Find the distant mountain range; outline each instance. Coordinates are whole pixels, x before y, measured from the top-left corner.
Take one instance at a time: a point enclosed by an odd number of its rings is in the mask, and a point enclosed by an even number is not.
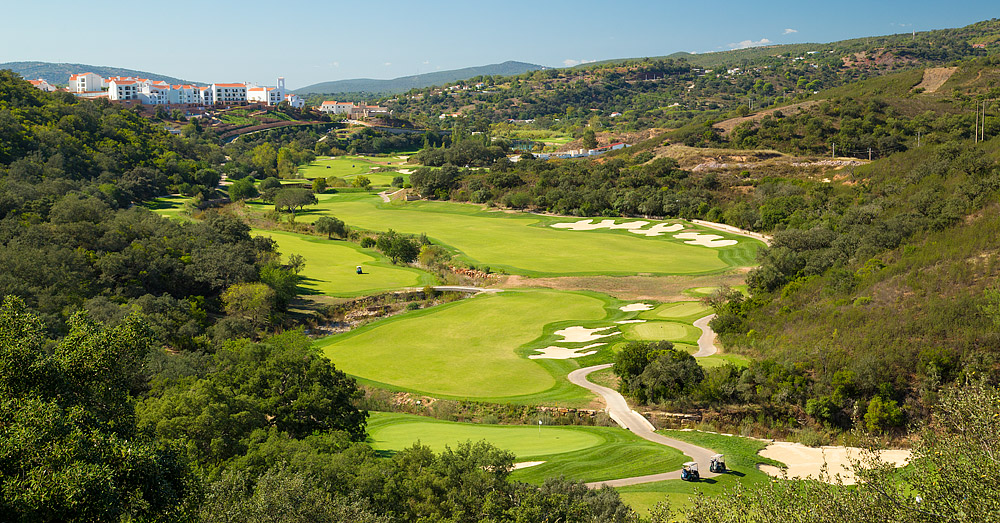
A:
[[[373,95],[385,95],[402,93],[412,89],[444,84],[486,75],[510,76],[547,68],[540,65],[514,61],[507,61],[502,63],[401,77],[389,80],[365,79],[354,79],[325,82],[311,85],[292,91],[299,94],[316,93],[327,94],[350,93],[363,93]]]
[[[133,76],[165,81],[172,84],[189,84],[200,83],[154,73],[122,68],[81,64],[38,62],[23,61],[17,62],[0,63],[0,69],[9,69],[27,79],[43,78],[52,84],[67,84],[70,74],[90,72],[106,77],[119,76]]]

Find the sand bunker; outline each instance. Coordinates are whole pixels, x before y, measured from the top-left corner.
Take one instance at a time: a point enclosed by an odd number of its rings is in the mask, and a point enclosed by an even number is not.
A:
[[[648,229],[642,230],[630,230],[631,233],[640,234],[650,237],[660,236],[666,233],[676,232],[684,229],[684,225],[680,224],[669,224],[659,223]]]
[[[530,359],[569,359],[582,357],[596,354],[597,351],[587,350],[604,345],[606,343],[596,343],[575,349],[554,346],[550,346],[539,350],[540,354],[530,355],[527,357]]]
[[[776,442],[769,445],[759,453],[761,456],[779,461],[787,465],[787,474],[789,478],[819,478],[824,462],[827,466],[827,472],[832,478],[839,474],[844,484],[853,485],[858,481],[851,467],[850,459],[860,459],[864,453],[860,448],[827,446],[821,447],[808,447],[799,443]],[[878,452],[881,459],[898,467],[904,466],[910,458],[910,450],[885,450]],[[758,465],[759,470],[772,476],[781,477],[781,469],[768,465]]]
[[[410,169],[399,169],[398,172],[402,174],[407,175],[413,174],[414,171]]]
[[[540,465],[547,461],[527,461],[525,462],[521,462],[513,464],[512,470],[516,470],[535,466]]]
[[[562,341],[566,343],[581,343],[594,341],[606,337],[613,336],[620,333],[616,331],[611,333],[601,334],[596,333],[614,328],[613,326],[590,329],[578,326],[575,326],[555,331],[555,334],[564,338]]]
[[[724,247],[738,244],[738,240],[727,240],[718,235],[693,232],[674,234],[674,238],[689,240],[684,242],[685,244],[705,246],[706,247]]]
[[[601,229],[628,229],[626,230],[638,229],[648,225],[648,221],[641,221],[625,222],[621,224],[616,224],[614,219],[607,219],[597,223],[593,223],[593,219],[585,219],[574,222],[557,223],[552,225],[553,228],[568,229],[568,230],[581,231]]]
[[[622,311],[627,312],[644,311],[653,309],[653,306],[645,303],[635,303],[633,304],[626,305],[619,308]]]
[[[617,324],[624,324],[643,323],[647,321],[648,320],[637,319],[633,319],[635,320],[624,320],[614,322]]]

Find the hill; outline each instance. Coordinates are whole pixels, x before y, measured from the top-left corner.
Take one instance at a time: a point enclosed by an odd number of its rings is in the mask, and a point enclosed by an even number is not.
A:
[[[75,73],[90,72],[106,77],[117,76],[133,76],[163,80],[173,84],[182,84],[199,83],[150,72],[115,67],[68,63],[57,63],[25,61],[21,62],[10,62],[0,64],[0,69],[9,69],[27,79],[33,79],[42,78],[54,84],[66,84],[70,75]]]
[[[298,94],[317,93],[329,94],[352,93],[362,93],[372,95],[385,95],[402,93],[412,89],[417,89],[459,81],[481,76],[492,76],[496,75],[505,76],[517,75],[536,70],[546,69],[546,66],[514,61],[507,61],[502,63],[415,75],[401,77],[389,80],[369,79],[352,79],[318,83],[295,90]]]

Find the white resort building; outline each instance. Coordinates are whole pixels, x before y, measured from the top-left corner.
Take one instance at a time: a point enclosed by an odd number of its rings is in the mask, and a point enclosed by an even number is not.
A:
[[[67,90],[80,97],[93,98],[106,97],[110,100],[151,105],[237,105],[249,103],[275,106],[283,101],[288,102],[291,107],[302,109],[306,101],[297,95],[286,92],[284,77],[277,78],[277,87],[267,87],[249,83],[219,83],[203,86],[188,84],[170,84],[162,80],[154,80],[136,77],[111,77],[105,78],[90,72],[70,75]],[[42,79],[30,82],[40,89],[52,91],[56,89]]]

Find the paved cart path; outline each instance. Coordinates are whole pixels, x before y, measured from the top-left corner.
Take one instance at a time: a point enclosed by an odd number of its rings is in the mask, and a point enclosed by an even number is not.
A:
[[[706,478],[717,476],[717,474],[709,472],[709,458],[717,453],[709,449],[671,438],[655,433],[655,429],[645,417],[631,409],[622,395],[612,389],[590,382],[586,376],[593,372],[609,368],[613,364],[604,364],[579,369],[570,373],[568,377],[569,381],[598,394],[606,400],[608,415],[620,425],[643,439],[678,449],[698,464],[701,477]],[[597,488],[603,485],[614,487],[632,485],[667,480],[680,479],[680,469],[672,471],[650,475],[588,483],[588,487]]]

